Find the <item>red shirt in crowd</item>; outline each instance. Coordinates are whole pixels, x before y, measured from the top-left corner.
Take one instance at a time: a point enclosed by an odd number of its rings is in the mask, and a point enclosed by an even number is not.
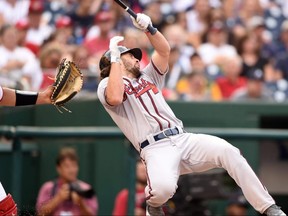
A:
[[[216,80],[217,85],[218,85],[222,95],[222,98],[225,100],[229,99],[234,92],[240,88],[245,87],[246,85],[246,78],[242,77],[240,77],[234,82],[231,81],[225,77],[221,77]]]
[[[120,216],[127,215],[128,197],[128,189],[124,189],[120,191],[116,197],[113,211],[112,215],[115,216]],[[135,211],[137,208],[142,209],[142,206],[145,201],[145,193],[144,188],[142,189],[138,189],[136,190],[135,199]],[[145,216],[145,210],[143,210],[143,216]]]

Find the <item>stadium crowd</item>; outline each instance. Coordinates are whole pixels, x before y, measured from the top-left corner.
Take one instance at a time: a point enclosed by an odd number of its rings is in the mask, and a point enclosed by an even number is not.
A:
[[[171,54],[169,64],[170,71],[167,75],[163,93],[167,100],[206,101],[269,101],[284,102],[288,100],[288,1],[284,0],[144,0],[136,1],[124,0],[134,11],[145,14],[151,17],[153,25],[164,34],[171,46]],[[99,60],[104,51],[108,49],[110,38],[118,34],[124,35],[125,39],[123,45],[130,47],[140,47],[144,53],[141,63],[142,68],[146,65],[151,52],[151,48],[144,34],[134,28],[129,15],[111,0],[0,0],[0,85],[9,87],[36,91],[45,88],[52,83],[58,64],[62,58],[67,58],[76,62],[84,73],[84,86],[80,96],[91,95],[96,97],[99,70],[98,65]]]

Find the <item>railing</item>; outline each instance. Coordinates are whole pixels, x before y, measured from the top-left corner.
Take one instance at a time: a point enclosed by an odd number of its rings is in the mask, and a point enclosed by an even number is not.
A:
[[[12,184],[12,193],[16,201],[21,202],[21,187],[20,189],[22,170],[22,156],[21,139],[26,138],[102,138],[118,138],[125,139],[123,134],[117,127],[41,127],[19,126],[15,127],[11,126],[0,126],[0,136],[13,140],[12,149],[13,164],[12,171],[13,169]],[[264,129],[254,129],[232,128],[185,128],[188,132],[209,134],[229,139],[233,138],[250,139],[268,139],[279,140],[288,139],[288,130]],[[129,194],[128,211],[129,215],[134,215],[135,174],[135,168],[133,165],[135,161],[135,153],[132,153],[130,157],[131,161],[129,169],[130,176],[129,177]]]

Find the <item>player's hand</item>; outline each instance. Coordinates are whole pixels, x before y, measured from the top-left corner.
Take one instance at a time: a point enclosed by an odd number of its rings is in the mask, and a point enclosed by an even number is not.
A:
[[[115,36],[111,38],[110,41],[109,45],[109,49],[111,53],[111,57],[110,61],[113,62],[118,62],[120,58],[120,54],[121,54],[119,49],[118,48],[118,43],[124,40],[124,37],[122,36]]]
[[[43,91],[38,93],[38,97],[36,103],[39,104],[50,104],[52,103],[51,98],[52,93],[54,88],[51,84],[50,86],[48,86],[46,90]]]
[[[137,13],[137,17],[136,20],[131,16],[132,21],[134,26],[139,29],[143,31],[147,31],[147,30],[149,23],[152,27],[152,22],[150,17],[142,13]]]

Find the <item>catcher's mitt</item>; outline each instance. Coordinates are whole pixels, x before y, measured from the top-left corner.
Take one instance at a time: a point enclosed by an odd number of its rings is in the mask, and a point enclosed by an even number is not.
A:
[[[74,62],[63,59],[60,63],[57,69],[58,71],[55,77],[53,87],[54,85],[54,89],[52,94],[51,97],[52,104],[55,105],[58,110],[62,113],[60,109],[58,108],[62,108],[69,112],[72,112],[65,107],[65,103],[66,103],[72,99],[82,88],[83,84],[83,75],[79,68],[78,68]]]

